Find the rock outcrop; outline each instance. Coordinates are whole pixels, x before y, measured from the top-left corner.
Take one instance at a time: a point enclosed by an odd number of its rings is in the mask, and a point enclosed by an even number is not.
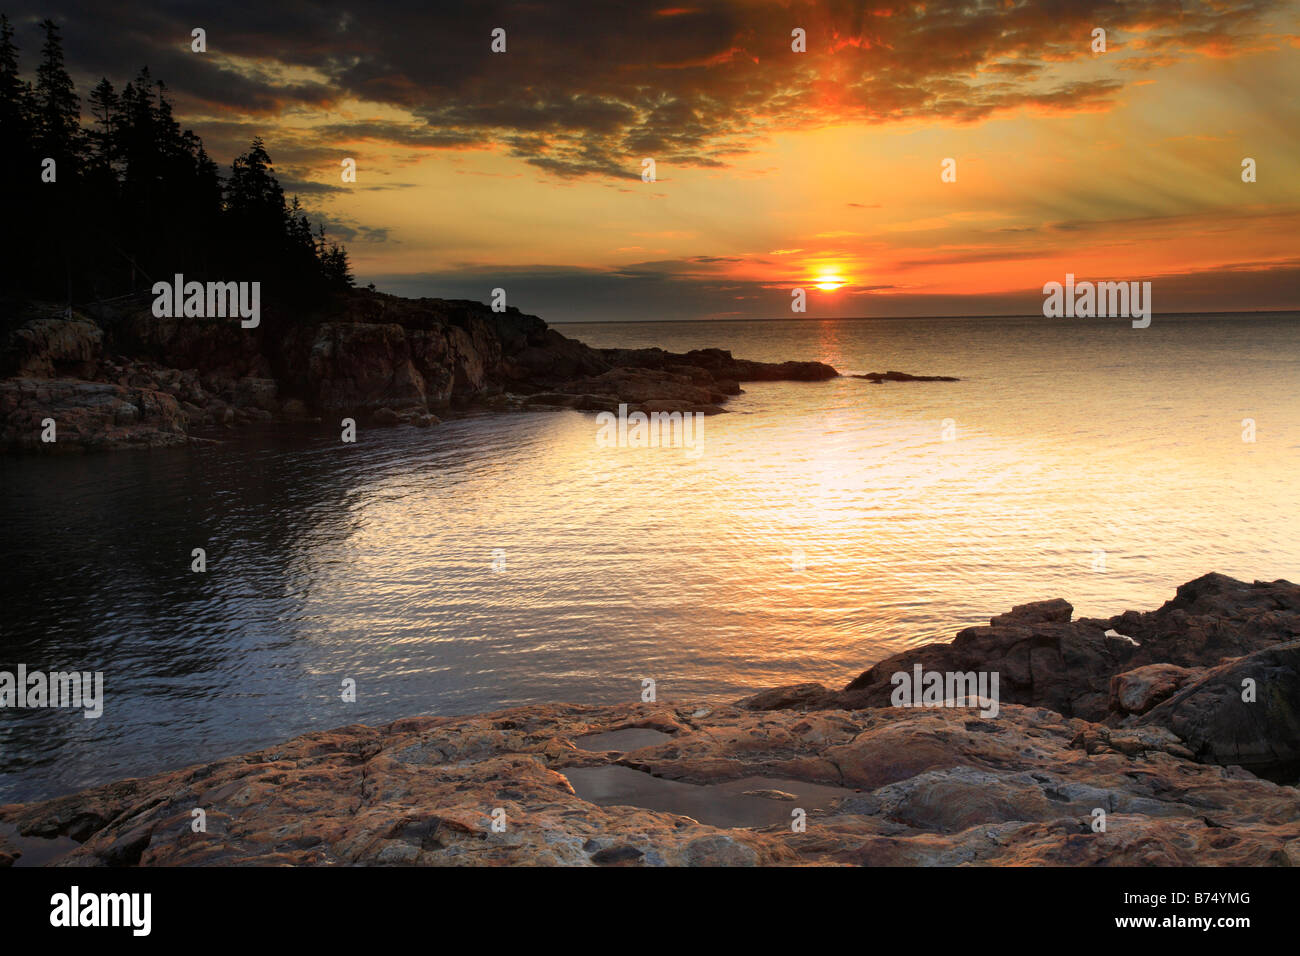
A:
[[[1230,659],[1300,640],[1300,587],[1285,581],[1245,583],[1220,574],[1209,574],[1179,587],[1174,599],[1152,612],[1128,611],[1111,619],[1072,619],[1073,608],[1062,598],[1028,604],[992,618],[989,625],[963,629],[951,643],[935,643],[904,651],[877,663],[839,691],[809,684],[770,689],[751,699],[751,705],[763,709],[795,707],[852,709],[889,706],[895,672],[909,672],[918,664],[927,672],[997,671],[1002,702],[1049,708],[1063,715],[1113,723],[1144,709],[1125,706],[1119,692],[1126,686],[1153,677],[1149,665],[1171,665],[1184,670],[1215,667]],[[1192,672],[1168,689],[1168,694],[1196,675]]]
[[[268,305],[258,328],[244,329],[236,319],[154,317],[148,297],[120,300],[83,312],[2,316],[9,329],[0,357],[0,447],[52,451],[168,445],[195,432],[274,420],[298,422],[351,416],[370,425],[432,424],[445,410],[477,405],[495,408],[563,408],[611,410],[718,413],[744,380],[820,381],[838,376],[833,368],[817,362],[762,363],[736,359],[728,352],[711,348],[680,354],[657,349],[595,349],[552,330],[540,319],[512,308],[498,314],[482,304],[463,300],[407,299],[356,289],[290,316]],[[46,443],[32,424],[50,417],[59,425],[56,443]],[[120,422],[104,413],[128,403],[139,409],[138,419]]]
[[[1094,641],[1088,632],[1111,622],[1071,622],[1069,605],[1059,600],[1020,606],[962,641],[908,652],[939,664],[1020,665],[1030,677],[1016,692],[1094,708],[1103,669],[1165,654],[1206,659],[1227,642],[1263,645],[1240,659],[1216,665],[1141,716],[1115,712],[1102,722],[1006,701],[995,719],[966,707],[901,708],[868,700],[877,682],[857,680],[837,698],[815,683],[767,691],[733,704],[537,705],[470,717],[416,717],[373,728],[357,725],[307,735],[257,752],[35,803],[0,807],[0,862],[58,865],[785,865],[1300,865],[1300,789],[1254,775],[1239,764],[1275,769],[1296,756],[1299,644],[1281,639],[1295,626],[1300,588],[1283,581],[1252,585],[1213,574],[1180,588],[1178,597],[1158,611],[1128,617],[1149,643]],[[1241,679],[1255,681],[1258,704],[1241,701]],[[1172,630],[1175,619],[1197,620],[1198,636]],[[206,833],[191,827],[196,808],[205,811]],[[1078,674],[1053,672],[1080,660]],[[1149,660],[1126,672],[1160,666]]]
[[[888,371],[853,375],[849,377],[864,379],[876,384],[880,384],[884,382],[958,382],[959,378],[944,376],[921,376],[895,371]]]
[[[0,446],[32,450],[100,449],[167,446],[187,443],[187,417],[175,397],[162,390],[71,379],[37,379],[18,377],[0,381]],[[47,427],[53,427],[53,442],[41,442]]]

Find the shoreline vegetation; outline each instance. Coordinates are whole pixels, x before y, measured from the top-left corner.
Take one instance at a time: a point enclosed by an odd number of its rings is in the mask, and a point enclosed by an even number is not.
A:
[[[1076,621],[1064,599],[1025,604],[958,633],[953,642],[928,644],[880,661],[838,692],[814,683],[769,689],[732,703],[660,701],[598,706],[547,703],[470,716],[405,718],[380,727],[349,725],[200,766],[112,783],[54,799],[0,807],[0,864],[90,866],[221,865],[1300,865],[1300,586],[1284,581],[1245,583],[1213,572],[1184,585],[1158,610]],[[1001,676],[998,716],[984,720],[977,705],[900,706],[891,700],[897,673],[995,671]]]

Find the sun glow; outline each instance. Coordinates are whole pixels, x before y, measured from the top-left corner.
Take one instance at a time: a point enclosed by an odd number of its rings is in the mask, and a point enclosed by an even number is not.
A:
[[[818,274],[815,284],[816,288],[825,292],[831,292],[837,290],[848,283],[839,273],[832,271],[823,271]]]

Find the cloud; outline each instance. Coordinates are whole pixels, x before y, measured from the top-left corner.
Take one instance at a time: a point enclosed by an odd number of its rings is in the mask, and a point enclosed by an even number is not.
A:
[[[1032,0],[1011,4],[937,0],[922,4],[794,1],[788,4],[711,0],[679,7],[555,0],[543,4],[494,0],[454,7],[407,0],[358,8],[331,0],[302,0],[289,6],[235,1],[201,9],[143,9],[124,0],[62,4],[68,59],[84,75],[118,77],[144,63],[169,84],[183,112],[249,121],[370,103],[399,118],[332,121],[317,131],[323,142],[360,141],[443,149],[504,145],[512,155],[556,176],[635,178],[646,155],[665,165],[722,168],[769,132],[853,121],[887,123],[921,117],[965,124],[1021,108],[1062,113],[1108,108],[1125,83],[1116,70],[1088,78],[1062,69],[1091,66],[1090,30],[1104,22],[1117,58],[1130,48],[1146,69],[1168,56],[1224,56],[1276,42],[1260,26],[1276,4],[1263,0],[1227,0],[1199,3]],[[15,16],[31,63],[34,20],[45,12],[34,7]],[[208,54],[189,52],[190,30],[200,24],[207,30]],[[807,30],[808,52],[796,55],[789,47],[792,24]],[[490,30],[507,30],[507,53],[490,52]]]

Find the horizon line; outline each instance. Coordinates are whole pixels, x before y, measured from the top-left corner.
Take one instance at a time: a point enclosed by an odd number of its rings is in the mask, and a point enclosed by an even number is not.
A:
[[[548,326],[602,324],[672,324],[703,322],[770,322],[793,321],[896,321],[976,318],[981,319],[1010,318],[1046,318],[1039,313],[998,313],[994,314],[963,314],[900,316],[744,317],[677,319],[544,320]],[[1300,309],[1243,309],[1239,310],[1153,312],[1151,316],[1168,318],[1177,317],[1244,315],[1273,315],[1300,314]],[[1083,316],[1084,321],[1095,320]]]

